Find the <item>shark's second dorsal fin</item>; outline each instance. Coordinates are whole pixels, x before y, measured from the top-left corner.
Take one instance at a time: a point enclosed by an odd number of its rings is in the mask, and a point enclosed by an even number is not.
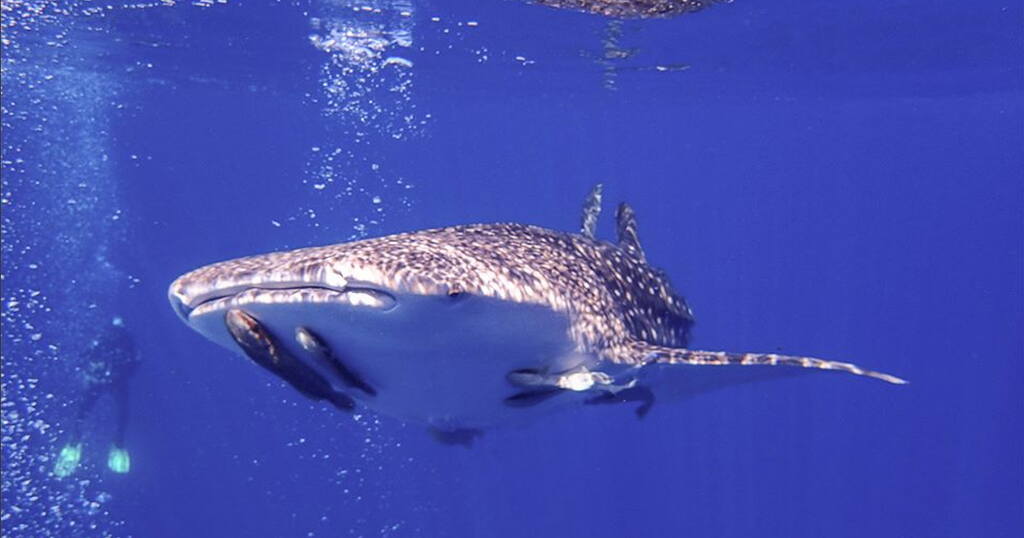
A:
[[[586,237],[592,239],[596,239],[596,230],[601,208],[603,185],[598,182],[593,188],[584,201],[581,224],[581,234]]]
[[[618,207],[616,213],[616,222],[619,247],[633,257],[645,263],[645,255],[638,239],[635,213],[631,207],[625,203],[621,203]]]

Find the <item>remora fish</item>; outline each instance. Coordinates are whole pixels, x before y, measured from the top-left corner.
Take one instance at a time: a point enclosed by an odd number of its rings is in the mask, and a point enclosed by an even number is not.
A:
[[[665,275],[648,265],[638,239],[634,212],[622,203],[616,213],[618,240],[616,245],[595,238],[602,193],[598,184],[584,205],[581,233],[571,234],[520,224],[490,224],[458,226],[230,260],[200,268],[177,279],[169,288],[170,303],[189,326],[228,349],[239,350],[310,398],[327,401],[344,410],[359,402],[385,415],[427,424],[443,442],[468,442],[483,428],[573,404],[642,401],[639,414],[647,412],[667,371],[677,374],[677,392],[687,394],[784,370],[775,366],[840,371],[903,384],[901,379],[841,362],[772,354],[695,351],[686,347],[693,314],[683,298],[674,293]]]

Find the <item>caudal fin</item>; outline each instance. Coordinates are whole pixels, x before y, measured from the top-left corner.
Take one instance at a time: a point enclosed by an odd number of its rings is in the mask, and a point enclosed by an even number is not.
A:
[[[733,353],[714,351],[703,351],[657,346],[642,342],[636,342],[615,351],[615,359],[622,362],[640,365],[651,364],[679,364],[699,366],[787,366],[814,369],[840,371],[873,378],[895,384],[907,384],[906,380],[892,375],[865,369],[851,363],[825,360],[816,358],[773,354],[747,353]]]

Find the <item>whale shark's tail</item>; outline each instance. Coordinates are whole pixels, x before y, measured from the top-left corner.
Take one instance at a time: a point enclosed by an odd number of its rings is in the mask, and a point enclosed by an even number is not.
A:
[[[609,355],[612,361],[640,366],[651,364],[673,364],[697,366],[788,366],[813,369],[839,371],[873,378],[895,384],[907,384],[906,380],[892,375],[865,369],[851,363],[832,361],[809,357],[756,353],[733,353],[717,351],[702,351],[679,348],[673,348],[655,345],[640,341],[636,341],[614,348]]]

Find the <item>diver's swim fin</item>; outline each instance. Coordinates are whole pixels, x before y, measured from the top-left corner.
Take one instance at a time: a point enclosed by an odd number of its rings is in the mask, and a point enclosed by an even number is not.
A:
[[[107,466],[112,471],[116,473],[123,474],[128,473],[130,469],[130,457],[128,451],[125,449],[114,446],[110,450],[108,454]]]
[[[77,468],[81,459],[82,443],[69,443],[62,448],[57,458],[53,472],[57,477],[62,478],[66,477],[73,473]]]

